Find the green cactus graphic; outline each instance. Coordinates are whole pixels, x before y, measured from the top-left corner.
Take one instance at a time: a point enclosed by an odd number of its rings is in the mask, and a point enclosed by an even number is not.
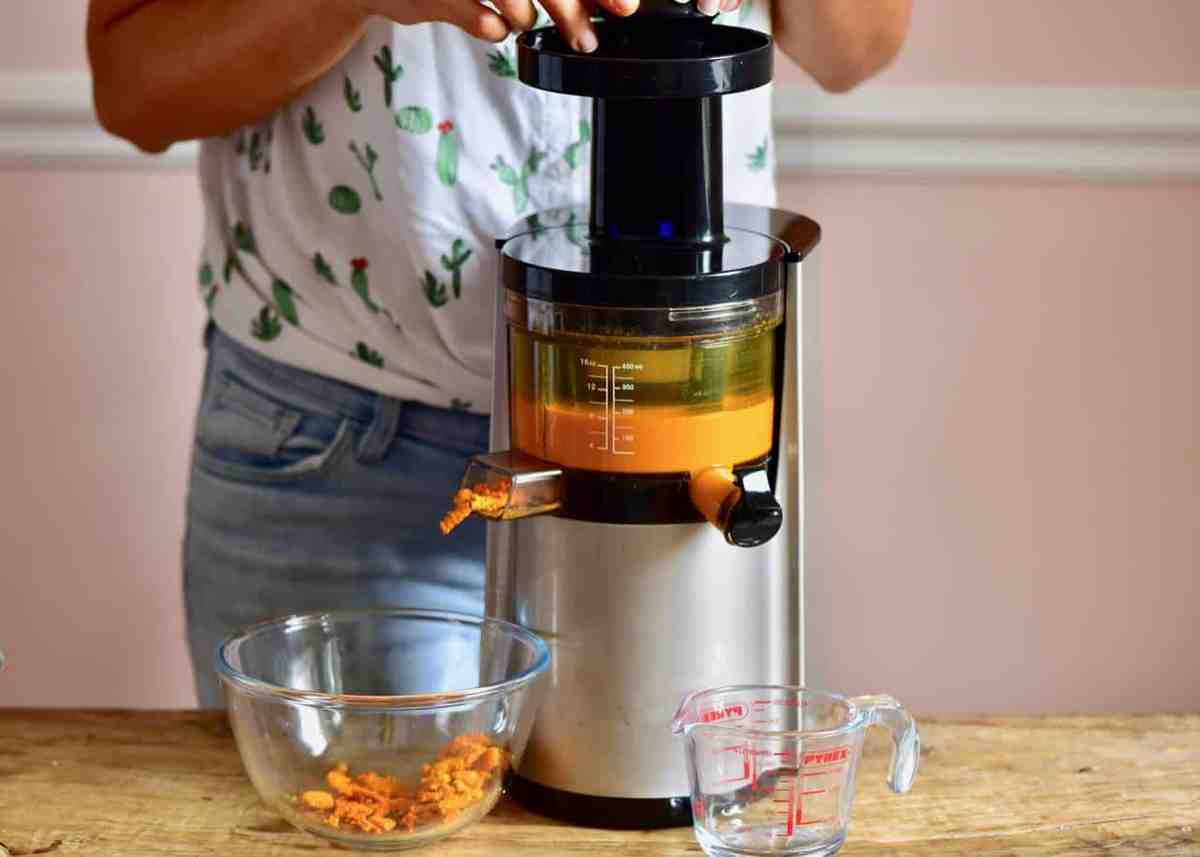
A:
[[[562,158],[573,171],[580,165],[581,157],[581,150],[588,145],[591,141],[592,136],[590,123],[586,120],[580,120],[579,125],[579,139],[566,147]]]
[[[349,215],[357,214],[361,210],[362,204],[361,197],[357,191],[350,187],[343,185],[338,185],[331,189],[328,200],[332,209],[342,214]]]
[[[525,223],[533,240],[538,240],[545,232],[547,228],[541,223],[540,214],[534,213],[525,218]]]
[[[436,169],[439,180],[446,186],[451,187],[458,182],[459,154],[461,143],[461,137],[453,122],[448,119],[438,124],[439,139],[436,160]]]
[[[227,249],[225,261],[223,267],[223,279],[226,284],[231,283],[233,271],[240,271],[240,265],[235,252],[231,249]]]
[[[363,342],[357,342],[355,350],[351,352],[351,356],[377,368],[383,368],[384,362],[382,355]]]
[[[587,238],[587,231],[584,225],[579,223],[575,213],[571,213],[565,225],[565,233],[568,241],[573,245],[577,247],[586,255],[590,252],[590,247]]]
[[[256,337],[268,341],[276,337],[279,332],[272,332],[272,318],[277,324],[280,317],[295,326],[301,325],[296,304],[304,302],[293,290],[288,283],[276,274],[262,257],[251,229],[239,220],[232,229],[233,243],[239,252],[254,256],[271,279],[271,302],[268,306],[270,313],[260,313],[252,331]],[[229,249],[225,264],[226,283],[236,269],[253,289],[261,294],[263,290],[262,286],[253,280],[234,251]]]
[[[343,93],[347,105],[350,110],[355,113],[360,112],[363,106],[361,92],[355,87],[353,81],[347,74],[344,79]]]
[[[444,284],[440,283],[431,271],[426,270],[424,280],[422,284],[423,292],[428,302],[434,307],[442,307],[448,302],[449,298]]]
[[[202,291],[204,300],[207,308],[211,312],[218,290],[219,286],[216,281],[213,267],[206,260],[200,267],[198,274],[198,281]]]
[[[369,283],[367,271],[370,262],[365,258],[356,258],[351,261],[351,287],[359,296],[367,307],[372,313],[380,313],[380,307],[370,298]]]
[[[433,127],[432,116],[428,109],[421,106],[408,106],[397,111],[395,115],[395,122],[398,128],[407,132],[420,135],[427,134]]]
[[[272,294],[275,306],[280,316],[295,326],[299,326],[300,322],[295,303],[293,289],[284,281],[277,278],[272,283]]]
[[[403,76],[403,66],[398,64],[393,64],[393,54],[390,46],[384,45],[374,57],[374,63],[381,72],[383,76],[384,97],[385,105],[390,109],[393,102],[393,85]]]
[[[257,252],[256,245],[252,230],[240,221],[235,224],[233,234],[235,246],[240,250],[244,252],[253,253]]]
[[[348,146],[360,165],[367,174],[376,200],[383,201],[383,196],[375,175],[375,169],[378,159],[378,153],[370,143],[366,143],[364,148],[360,149],[357,143],[352,141]]]
[[[453,242],[449,254],[442,254],[440,260],[444,269],[452,274],[452,291],[455,298],[461,298],[462,273],[461,269],[472,255],[473,251],[467,248],[465,242],[462,238],[456,238]]]
[[[318,276],[327,281],[330,285],[335,286],[339,285],[332,267],[328,263],[319,251],[314,256],[313,260],[314,268]]]
[[[271,123],[249,131],[245,129],[239,130],[235,138],[235,153],[240,157],[245,155],[250,172],[258,172],[271,173],[271,146],[273,139],[273,127]]]
[[[313,106],[308,106],[304,112],[302,125],[304,134],[309,143],[313,145],[319,145],[324,142],[325,136],[323,124],[318,120]]]
[[[261,132],[255,130],[250,136],[248,159],[251,171],[257,171],[263,163],[265,156],[263,145],[263,138]]]
[[[492,73],[501,78],[515,78],[517,74],[515,55],[511,47],[504,45],[488,53],[489,68]]]
[[[536,174],[547,154],[534,148],[530,152],[525,162],[519,171],[511,165],[500,155],[490,167],[496,173],[499,180],[512,189],[515,209],[518,214],[524,213],[529,203],[529,195],[528,182],[530,177]]]
[[[756,148],[752,153],[747,156],[748,169],[752,172],[762,172],[768,167],[768,140],[764,139],[761,145]]]
[[[261,310],[251,321],[251,335],[264,342],[274,341],[282,332],[282,325],[271,306],[263,306]]]

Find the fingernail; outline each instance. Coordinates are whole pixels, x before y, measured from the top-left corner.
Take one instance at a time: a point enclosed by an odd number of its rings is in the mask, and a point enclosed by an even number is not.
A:
[[[698,0],[697,7],[702,14],[712,16],[719,13],[721,0]]]
[[[579,52],[586,53],[592,53],[599,47],[597,35],[590,26],[581,33],[576,42],[576,48]]]
[[[721,4],[721,12],[731,12],[736,10],[740,4],[740,0],[724,0]]]

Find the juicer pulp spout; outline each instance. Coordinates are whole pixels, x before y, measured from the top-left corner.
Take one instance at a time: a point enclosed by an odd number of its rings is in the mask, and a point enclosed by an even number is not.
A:
[[[467,467],[453,502],[453,506],[440,523],[442,532],[448,534],[472,514],[491,520],[513,520],[553,512],[562,505],[562,470],[559,466],[519,452],[506,451],[473,457]]]
[[[755,547],[770,541],[780,530],[783,518],[781,506],[774,496],[765,467],[735,474],[732,469],[725,467],[711,467],[691,475],[689,482],[689,491],[693,504],[708,521],[720,530],[729,544],[741,547]]]

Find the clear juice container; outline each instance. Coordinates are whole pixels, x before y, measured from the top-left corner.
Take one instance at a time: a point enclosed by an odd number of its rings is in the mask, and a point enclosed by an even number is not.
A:
[[[695,474],[713,467],[729,467],[766,458],[774,441],[776,336],[781,310],[780,295],[713,307],[690,309],[620,309],[554,305],[512,295],[508,301],[511,429],[515,450],[575,470],[647,474]]]

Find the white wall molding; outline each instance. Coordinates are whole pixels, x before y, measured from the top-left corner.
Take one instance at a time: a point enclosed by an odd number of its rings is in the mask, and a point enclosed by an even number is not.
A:
[[[108,166],[120,166],[138,169],[175,168],[191,166],[195,160],[197,147],[192,143],[175,146],[161,157],[146,156],[131,145],[106,133],[97,123],[93,112],[90,76],[82,72],[0,72],[0,166],[9,166],[15,163]]]
[[[805,86],[778,87],[776,105],[778,159],[782,175],[847,174],[886,176],[1058,177],[1103,180],[1200,179],[1200,90],[1045,88],[868,87],[836,97]]]
[[[808,86],[777,86],[777,157],[782,177],[809,175],[1061,177],[1100,180],[1200,179],[1200,90],[1056,88],[969,88],[868,86],[847,95],[832,96]],[[103,132],[93,118],[89,77],[79,72],[0,73],[0,164],[39,163],[110,165],[141,169],[187,166],[195,162],[195,145],[174,146],[165,156],[150,158]]]

